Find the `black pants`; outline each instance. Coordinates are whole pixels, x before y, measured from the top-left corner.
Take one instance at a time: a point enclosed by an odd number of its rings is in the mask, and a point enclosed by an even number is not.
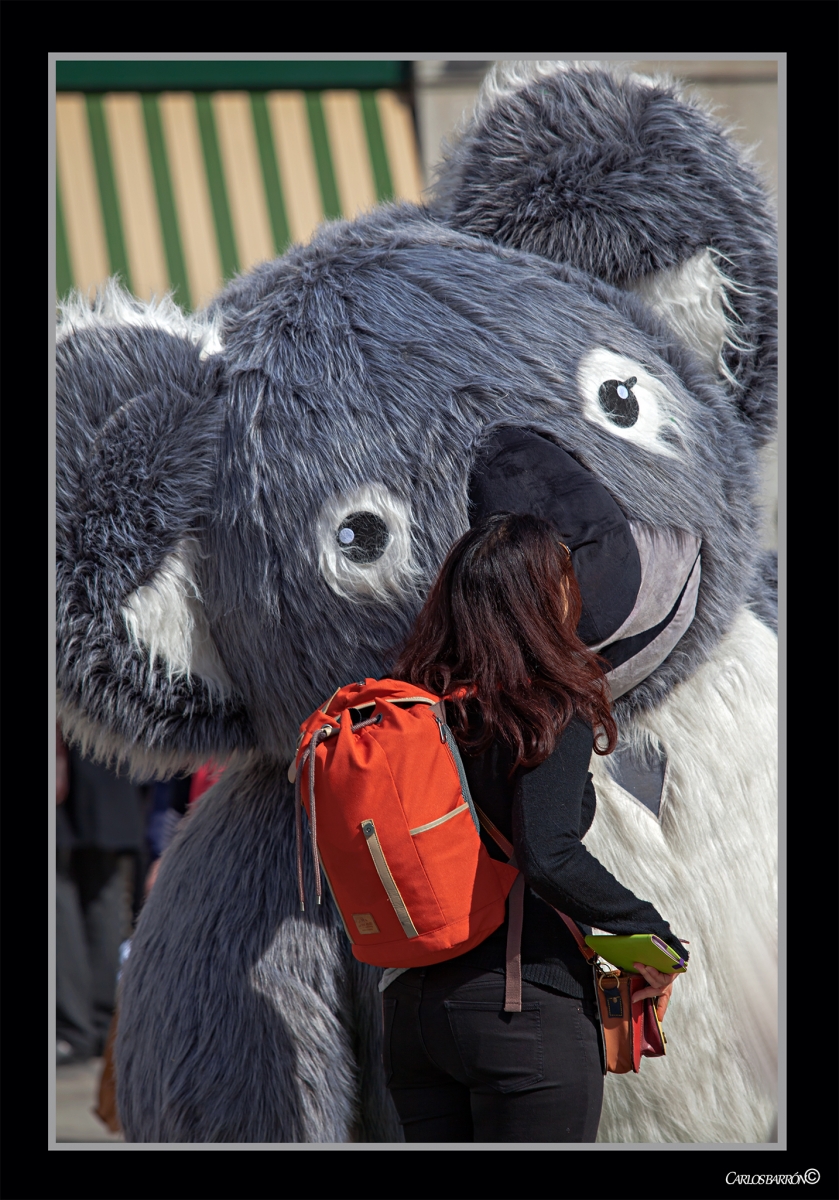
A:
[[[56,1023],[57,1039],[68,1042],[77,1056],[86,1057],[102,1054],[115,1004],[120,943],[131,934],[130,890],[133,856],[94,848],[58,850],[56,889]]]
[[[564,996],[524,981],[521,1013],[504,1013],[504,975],[471,968],[453,961],[426,968],[415,968],[398,977],[383,993],[384,1023],[384,1063],[387,1080],[407,1142],[561,1143],[594,1142],[600,1117],[604,1081],[600,1057],[595,1003]]]

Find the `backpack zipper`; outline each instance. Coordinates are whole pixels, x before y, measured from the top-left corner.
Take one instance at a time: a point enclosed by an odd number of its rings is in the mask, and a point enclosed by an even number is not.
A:
[[[468,807],[477,831],[480,835],[480,824],[470,792],[459,750],[447,724],[434,713],[434,718],[437,722],[441,740],[446,746],[450,754],[458,774],[463,799]]]
[[[464,803],[448,813],[438,818],[420,826],[409,830],[411,836],[415,835],[441,825],[460,813],[468,810],[468,805]]]
[[[361,822],[361,829],[365,837],[367,846],[373,860],[374,865],[402,928],[408,938],[420,936],[412,920],[387,862],[377,834],[374,821],[370,819],[366,819]]]

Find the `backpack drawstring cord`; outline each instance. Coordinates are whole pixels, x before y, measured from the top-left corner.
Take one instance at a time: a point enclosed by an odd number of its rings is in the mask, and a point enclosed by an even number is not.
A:
[[[316,753],[318,742],[332,732],[331,727],[327,726],[323,729],[317,730],[312,735],[309,748],[309,769],[308,773],[310,808],[310,835],[317,902],[319,906],[322,901],[320,868],[317,850],[316,831],[315,782]]]
[[[301,778],[302,769],[306,758],[307,750],[302,759],[295,778],[295,815],[296,837],[296,858],[298,889],[300,905],[300,910],[305,912],[305,897],[303,876],[302,847],[303,836],[302,831],[302,811],[303,803],[302,799]]]
[[[336,731],[333,726],[325,726],[313,732],[309,743],[301,758],[295,780],[295,813],[298,891],[301,911],[305,911],[305,894],[303,874],[303,847],[302,814],[303,802],[301,780],[303,769],[308,760],[309,767],[308,774],[311,843],[317,901],[319,906],[322,902],[322,888],[320,867],[316,836],[315,771],[317,745]],[[355,733],[366,726],[379,723],[382,719],[382,713],[359,722],[351,726],[351,732]]]

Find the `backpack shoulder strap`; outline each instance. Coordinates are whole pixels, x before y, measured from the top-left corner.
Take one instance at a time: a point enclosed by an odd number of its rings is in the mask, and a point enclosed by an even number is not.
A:
[[[507,856],[512,865],[517,865],[515,861],[514,848],[494,824],[476,804],[476,811],[482,826]],[[573,936],[581,952],[588,962],[596,957],[596,952],[587,945],[576,923],[569,917],[558,909],[554,908]]]
[[[504,853],[506,854],[512,865],[517,865],[514,861],[514,847],[487,816],[477,804],[475,804],[475,809],[481,825]]]
[[[522,1011],[521,944],[525,882],[523,873],[519,871],[509,895],[508,929],[506,951],[506,978],[504,1011],[513,1012]],[[510,865],[516,866],[514,847],[480,808],[476,804],[475,809],[482,826],[508,858]]]

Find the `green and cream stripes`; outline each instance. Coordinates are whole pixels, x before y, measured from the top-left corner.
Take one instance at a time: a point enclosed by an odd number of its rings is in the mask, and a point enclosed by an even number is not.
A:
[[[398,93],[388,90],[280,91],[265,92],[59,93],[57,100],[56,288],[61,296],[75,285],[87,293],[114,273],[143,300],[173,289],[178,303],[187,309],[204,305],[233,274],[281,253],[292,242],[306,242],[322,219],[353,215],[391,197],[417,201],[423,188],[410,108]]]

